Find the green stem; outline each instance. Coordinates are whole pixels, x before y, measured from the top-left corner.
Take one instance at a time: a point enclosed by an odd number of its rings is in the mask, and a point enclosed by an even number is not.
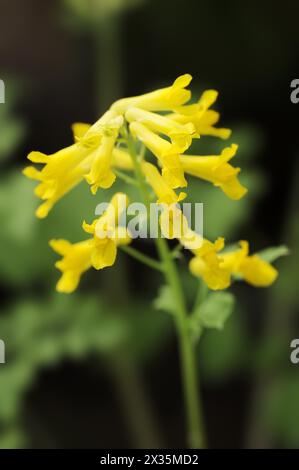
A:
[[[128,184],[139,187],[139,183],[133,178],[127,175],[121,171],[114,168],[113,171],[116,175],[117,177],[121,179]]]
[[[147,265],[153,269],[160,271],[163,271],[163,267],[160,262],[155,260],[133,248],[129,246],[121,245],[119,245],[119,249],[120,249],[136,259],[142,263]]]
[[[183,248],[183,244],[182,246],[180,243],[172,250],[171,254],[173,259],[176,259],[180,257],[180,254]]]
[[[108,109],[114,101],[122,96],[122,83],[123,79],[122,60],[122,40],[121,36],[122,22],[122,14],[118,14],[105,18],[105,20],[95,24],[94,32],[95,50],[95,67],[96,99],[96,113]]]
[[[191,448],[205,448],[205,439],[203,427],[203,419],[199,392],[198,375],[198,369],[196,363],[194,346],[189,333],[188,319],[184,297],[177,269],[172,257],[165,239],[159,237],[157,240],[157,247],[161,258],[165,267],[165,277],[171,289],[177,305],[176,326],[179,342],[181,366],[182,379],[184,390],[184,394],[188,433],[188,443]]]
[[[172,291],[173,296],[177,307],[177,313],[175,317],[176,326],[179,342],[179,346],[181,366],[182,380],[184,391],[184,395],[188,432],[188,443],[191,448],[203,448],[205,444],[201,406],[199,397],[198,376],[198,370],[196,364],[194,347],[189,332],[188,319],[184,296],[181,285],[177,269],[172,256],[165,239],[160,235],[156,240],[157,249],[161,260],[164,266],[164,274],[167,282]],[[150,198],[148,194],[147,186],[142,173],[140,162],[136,154],[133,138],[127,133],[128,148],[134,163],[136,177],[139,182],[141,191],[147,208],[150,208]]]

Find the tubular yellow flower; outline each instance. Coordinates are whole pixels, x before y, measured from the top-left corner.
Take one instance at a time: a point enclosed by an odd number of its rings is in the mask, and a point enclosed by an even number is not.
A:
[[[75,123],[73,126],[73,130],[75,141],[86,147],[96,147],[101,141],[103,135],[106,135],[112,132],[119,127],[119,123],[121,125],[123,121],[122,115],[110,109],[104,113],[94,124],[90,125],[82,123]]]
[[[97,219],[96,218],[90,226],[84,220],[83,225],[84,231],[88,233],[93,234],[98,238],[114,238],[118,235],[117,232],[121,227],[119,227],[120,219],[128,204],[128,198],[125,194],[121,193],[116,193],[112,198],[109,204],[105,209],[104,213]]]
[[[187,219],[181,210],[173,204],[169,209],[165,208],[160,218],[161,231],[164,237],[170,239],[177,238],[181,244],[195,255],[192,259],[189,264],[190,271],[197,277],[201,277],[210,289],[215,290],[224,289],[230,286],[230,270],[222,266],[222,257],[217,253],[224,248],[224,238],[219,238],[213,243],[204,238],[189,227]]]
[[[131,240],[126,228],[118,226],[119,215],[126,206],[128,200],[125,195],[118,193],[113,197],[109,206],[102,216],[89,225],[83,222],[83,229],[88,233],[93,234],[92,238],[73,244],[65,240],[50,240],[50,246],[58,253],[64,257],[59,261],[54,265],[63,273],[57,284],[56,288],[59,292],[70,293],[76,289],[83,273],[92,267],[98,270],[114,265],[117,254],[117,246],[123,244],[128,244]],[[101,237],[97,237],[100,231]]]
[[[159,220],[160,224],[161,232],[164,237],[168,239],[172,239],[176,238],[181,241],[184,237],[188,238],[190,234],[190,230],[188,224],[187,218],[186,218],[181,210],[175,202],[168,206],[167,205],[163,206],[163,211],[161,215]],[[197,240],[195,240],[199,242],[197,245],[199,247],[203,241],[198,239]]]
[[[109,188],[114,182],[116,178],[115,174],[111,171],[112,159],[112,154],[119,131],[119,130],[123,123],[123,116],[117,116],[102,128],[102,138],[101,143],[95,155],[92,163],[90,172],[85,177],[87,181],[91,186],[91,190],[93,194],[96,194],[98,188]],[[89,139],[89,134],[92,128],[90,128],[84,136],[83,140]]]
[[[115,112],[107,112],[92,126],[82,123],[75,123],[72,127],[75,139],[75,143],[51,155],[46,155],[40,152],[33,151],[28,155],[28,159],[34,163],[45,164],[41,171],[32,166],[26,167],[22,172],[28,177],[40,181],[40,184],[36,187],[35,192],[37,196],[46,201],[36,210],[36,215],[40,218],[46,217],[56,202],[82,181],[88,172],[92,173],[86,177],[94,185],[93,190],[100,184],[111,182],[113,179],[110,174],[109,159],[109,149],[114,146],[115,138],[115,126],[121,125],[123,117],[115,117]],[[98,176],[97,170],[102,164],[103,170],[100,180],[95,178]],[[106,135],[113,133],[113,138]]]
[[[186,187],[187,183],[185,179],[182,166],[180,162],[179,153],[176,147],[150,130],[145,126],[138,122],[132,122],[130,125],[130,131],[134,137],[139,139],[158,159],[162,166],[162,174],[165,178],[168,184],[174,189],[178,187]]]
[[[91,255],[93,248],[93,246],[89,239],[78,243],[72,244],[66,240],[61,239],[57,240],[51,240],[49,243],[53,250],[64,257],[61,260],[55,263],[55,266],[63,273],[56,286],[57,292],[71,293],[76,289],[80,281],[81,275],[91,267]]]
[[[134,170],[134,167],[132,159],[130,155],[127,151],[123,149],[118,147],[114,147],[112,153],[112,160],[111,162],[113,167],[125,170]],[[72,129],[74,137],[75,142],[81,139],[86,133],[90,129],[91,125],[86,123],[81,123],[77,122],[72,125]]]
[[[207,135],[221,138],[225,140],[231,136],[231,130],[226,128],[218,128],[214,126],[218,121],[220,117],[219,113],[213,110],[207,110],[206,112],[193,115],[173,114],[167,116],[182,124],[190,123],[191,122],[194,126],[198,135]]]
[[[129,153],[125,150],[121,148],[114,147],[112,153],[112,160],[111,162],[113,167],[125,170],[133,170],[134,168],[133,162],[131,157]],[[74,137],[75,142],[81,139],[86,133],[90,129],[91,125],[86,123],[81,123],[77,122],[72,125],[72,129]]]
[[[138,121],[154,132],[168,136],[171,140],[178,152],[185,152],[190,146],[192,142],[192,138],[195,137],[195,129],[193,123],[181,124],[176,122],[164,116],[137,108],[133,107],[126,112],[125,117],[128,122]]]
[[[218,114],[208,109],[217,98],[216,90],[206,90],[196,104],[186,105],[192,93],[186,89],[192,78],[188,73],[177,78],[171,86],[139,96],[120,100],[114,103],[109,110],[92,125],[78,122],[72,125],[75,142],[74,144],[51,155],[46,155],[39,152],[31,152],[28,157],[33,163],[45,164],[41,171],[31,166],[24,169],[24,175],[40,181],[34,193],[45,201],[38,209],[36,213],[39,218],[45,218],[56,202],[84,179],[90,184],[92,193],[95,194],[99,188],[110,188],[116,177],[113,171],[113,167],[129,170],[134,169],[130,155],[123,149],[117,149],[115,146],[124,118],[130,123],[130,132],[147,146],[150,151],[157,157],[162,168],[162,176],[172,189],[187,186],[183,165],[192,166],[189,173],[194,174],[194,167],[191,160],[180,156],[190,145],[193,137],[199,137],[198,133],[206,133],[225,137],[226,130],[214,130],[213,125],[218,119]],[[237,199],[245,193],[245,189],[239,184],[236,175],[239,170],[223,164],[214,167],[197,169],[199,175],[218,185],[231,197]],[[174,111],[168,118],[150,111]],[[166,135],[163,139],[160,134]]]
[[[26,167],[22,172],[28,177],[40,181],[40,183],[35,190],[35,194],[46,202],[39,206],[36,212],[37,217],[42,218],[46,217],[55,203],[82,180],[86,171],[83,161],[88,157],[91,150],[80,146],[74,143],[73,145],[57,152],[52,155],[46,155],[40,152],[33,151],[28,155],[28,159],[34,163],[41,163],[45,165],[41,171],[32,166]]]
[[[256,254],[249,256],[249,245],[247,241],[240,241],[240,249],[230,252],[222,254],[222,262],[221,266],[225,269],[229,269],[232,274],[240,276],[250,284],[256,287],[266,287],[272,284],[276,279],[278,275],[278,271],[269,263],[265,261]]]
[[[193,123],[197,133],[200,135],[208,135],[222,138],[223,139],[227,139],[231,133],[231,129],[213,127],[218,121],[220,117],[218,112],[209,109],[212,104],[217,100],[218,92],[214,90],[206,90],[202,95],[197,104],[183,106],[176,109],[174,113],[167,116],[181,124]]]
[[[195,255],[190,261],[189,266],[191,273],[197,277],[201,277],[210,289],[215,290],[226,289],[230,284],[230,271],[221,265],[222,259],[218,252],[224,248],[224,238],[219,237],[214,243],[204,238],[188,227],[187,220],[185,220],[185,229],[183,234],[179,239],[180,243],[187,249],[188,249]]]
[[[178,114],[189,116],[193,116],[195,115],[198,117],[202,116],[215,102],[217,99],[219,93],[215,90],[211,89],[209,90],[205,90],[200,97],[197,103],[186,105],[181,106],[176,108],[175,111]]]
[[[217,156],[201,156],[181,155],[180,159],[184,172],[188,173],[192,175],[213,183],[215,186],[220,187],[227,196],[236,200],[242,198],[247,193],[247,189],[243,186],[242,186],[237,177],[238,173],[240,172],[240,168],[234,168],[228,163],[230,160],[236,153],[238,147],[235,143],[226,148]]]
[[[188,102],[191,97],[191,92],[186,89],[192,79],[192,75],[186,74],[178,77],[171,86],[153,91],[139,96],[121,99],[115,102],[110,108],[118,112],[123,113],[131,107],[136,107],[151,111],[163,111],[172,110]]]
[[[91,127],[91,124],[87,123],[77,122],[75,123],[73,123],[71,127],[72,129],[74,140],[76,142],[80,141],[87,132]]]
[[[196,115],[192,121],[199,135],[207,135],[211,136],[218,137],[225,140],[229,138],[231,134],[231,130],[227,128],[218,128],[214,125],[219,121],[220,115],[219,113],[213,110],[207,110],[201,117]]]
[[[141,165],[142,171],[145,176],[147,181],[153,189],[158,198],[157,202],[161,204],[174,204],[182,200],[186,197],[186,193],[181,192],[178,196],[173,189],[169,186],[165,180],[161,175],[156,167],[150,163],[144,161]]]
[[[121,214],[124,212],[128,204],[128,197],[122,193],[116,193],[112,198],[109,205],[101,216],[93,221],[89,226],[84,220],[83,225],[84,231],[93,235],[93,243],[94,247],[91,256],[91,265],[98,270],[114,264],[116,258],[118,245],[125,245],[129,244],[131,240],[128,232],[125,227],[119,226]]]
[[[220,290],[225,289],[230,286],[231,280],[231,271],[222,265],[222,256],[217,253],[224,247],[224,239],[220,237],[213,243],[208,240],[204,239],[202,245],[199,249],[192,250],[196,256],[192,258],[189,264],[191,273],[196,276],[201,277],[210,289],[215,290]]]

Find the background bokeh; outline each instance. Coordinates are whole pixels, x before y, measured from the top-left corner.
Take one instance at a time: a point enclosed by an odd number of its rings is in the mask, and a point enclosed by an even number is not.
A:
[[[222,125],[233,129],[231,141],[240,144],[236,162],[242,167],[241,180],[249,189],[249,195],[241,201],[231,201],[213,187],[197,180],[190,182],[190,200],[204,202],[204,233],[208,238],[223,235],[232,243],[242,238],[250,239],[252,251],[284,243],[292,250],[289,256],[277,261],[281,277],[271,288],[262,291],[240,283],[232,288],[237,297],[237,305],[224,330],[206,333],[198,350],[209,447],[299,447],[299,367],[290,363],[290,341],[299,336],[298,305],[299,220],[297,205],[298,197],[299,107],[290,102],[290,81],[298,76],[298,3],[286,0],[283,4],[270,2],[212,2],[195,0],[0,0],[0,77],[6,83],[6,103],[0,105],[0,289],[1,297],[0,338],[6,342],[6,364],[0,366],[0,447],[61,448],[184,447],[186,442],[176,339],[170,315],[154,309],[153,302],[161,282],[161,277],[120,253],[113,269],[86,273],[77,293],[68,297],[54,292],[58,274],[54,267],[55,256],[47,244],[51,237],[65,237],[73,241],[81,240],[81,219],[92,220],[96,204],[108,195],[100,193],[94,199],[84,183],[59,202],[46,220],[38,221],[33,214],[38,202],[33,195],[34,184],[20,174],[30,149],[51,153],[71,142],[71,122],[92,122],[118,97],[141,93],[172,82],[176,76],[188,72],[194,76],[192,87],[196,98],[204,88],[215,88],[221,92],[217,107],[222,113]],[[179,259],[180,266],[189,303],[193,300],[196,281],[189,275],[186,261]],[[211,154],[223,147],[224,143],[207,137],[198,144],[198,152]],[[151,254],[155,252],[150,243],[137,241],[139,248]]]

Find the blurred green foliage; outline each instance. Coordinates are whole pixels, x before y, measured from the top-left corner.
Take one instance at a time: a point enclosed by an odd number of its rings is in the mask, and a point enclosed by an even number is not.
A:
[[[74,28],[82,30],[82,29],[97,26],[104,23],[116,15],[120,15],[126,10],[137,6],[146,0],[67,0],[62,0],[66,11],[66,16],[68,24],[71,24]]]
[[[9,77],[5,81],[6,85],[5,92],[5,105],[0,105],[0,127],[1,131],[0,148],[0,164],[8,160],[17,148],[24,137],[26,132],[26,124],[24,119],[16,116],[14,109],[20,93],[18,82]]]
[[[222,381],[229,381],[231,377],[236,375],[241,372],[245,373],[248,369],[248,361],[250,357],[250,340],[243,312],[237,304],[232,315],[227,321],[223,330],[219,330],[215,329],[205,332],[199,346],[200,369],[201,369],[205,382],[218,383]]]
[[[262,427],[272,441],[281,443],[288,448],[298,448],[299,436],[298,419],[299,421],[298,406],[299,386],[297,366],[290,363],[290,356],[291,352],[290,343],[292,339],[297,338],[298,324],[298,277],[299,255],[298,245],[299,235],[299,216],[297,205],[299,190],[297,183],[299,172],[298,164],[293,175],[293,182],[288,203],[288,211],[283,229],[283,238],[289,248],[290,255],[281,261],[279,271],[279,281],[271,288],[271,296],[268,300],[266,327],[262,339],[257,345],[254,361],[255,368],[260,372],[260,383],[263,390],[263,399],[257,404],[257,408],[260,413],[259,419]]]
[[[158,353],[168,335],[169,323],[166,316],[159,315],[147,305],[131,303],[129,309],[112,307],[104,304],[97,295],[75,294],[71,296],[55,294],[50,298],[42,300],[22,300],[11,307],[0,318],[0,325],[1,337],[7,345],[6,351],[7,363],[1,370],[0,379],[0,422],[4,432],[0,436],[0,448],[7,440],[7,429],[22,423],[22,407],[26,393],[33,386],[37,375],[41,368],[55,367],[57,363],[67,359],[76,360],[82,360],[96,354],[108,359],[123,351],[136,362],[144,362]],[[20,426],[18,435],[22,435]]]
[[[282,442],[285,447],[290,448],[298,448],[299,436],[299,429],[298,425],[299,417],[298,399],[299,389],[299,379],[296,371],[282,373],[281,375],[271,382],[271,391],[267,395],[265,401],[265,406],[262,414],[260,418],[266,429],[278,442]]]

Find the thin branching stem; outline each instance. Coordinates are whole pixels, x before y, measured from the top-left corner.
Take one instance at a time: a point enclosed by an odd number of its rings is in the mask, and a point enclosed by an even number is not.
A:
[[[126,253],[140,262],[148,266],[153,269],[157,270],[161,272],[164,269],[162,264],[158,261],[157,261],[135,249],[129,246],[123,245],[119,245],[119,248]]]

